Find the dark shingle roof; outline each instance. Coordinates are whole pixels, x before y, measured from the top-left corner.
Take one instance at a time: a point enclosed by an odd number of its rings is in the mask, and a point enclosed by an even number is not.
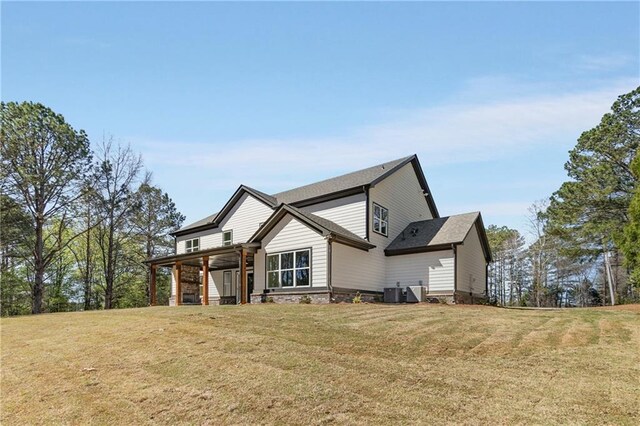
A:
[[[470,213],[462,214],[414,222],[408,225],[385,249],[385,253],[390,254],[397,254],[418,249],[441,248],[448,245],[462,243],[471,228],[480,216],[480,212],[472,212]]]
[[[409,156],[343,175],[331,178],[325,180],[278,193],[273,195],[279,203],[289,204],[338,192],[371,184],[372,183],[399,166],[410,161],[415,156]]]
[[[412,155],[364,169],[318,182],[270,195],[246,186],[242,184],[234,196],[241,190],[247,191],[274,208],[281,204],[295,204],[305,200],[309,200],[344,192],[369,185],[373,185],[404,165],[414,161],[418,170],[418,177],[421,181],[426,192],[428,193],[428,188],[421,171],[416,155]],[[220,212],[185,226],[174,232],[173,234],[184,234],[184,231],[215,227],[219,215],[223,218],[225,209]],[[427,200],[434,215],[438,215],[432,196],[428,194]],[[225,207],[229,206],[229,201]]]
[[[218,214],[218,212],[215,213],[202,219],[182,227],[176,231],[174,232],[179,232],[190,229],[199,227],[200,226],[212,223],[215,219]]]
[[[265,201],[274,206],[276,206],[279,204],[277,199],[273,196],[267,194],[256,189],[247,187],[248,188],[256,194],[253,195],[257,195],[263,197]]]

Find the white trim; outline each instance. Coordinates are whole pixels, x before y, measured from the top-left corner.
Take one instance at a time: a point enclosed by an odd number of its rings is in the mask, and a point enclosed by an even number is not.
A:
[[[229,246],[233,244],[233,230],[231,229],[232,230],[227,230],[222,232],[222,246]],[[226,234],[229,234],[229,240],[226,240],[225,237]]]
[[[265,264],[266,276],[266,280],[265,284],[267,289],[274,289],[278,288],[283,289],[307,287],[311,287],[312,277],[311,278],[312,250],[309,246],[309,248],[294,249],[275,253],[266,253],[266,260]],[[297,253],[307,251],[308,265],[307,267],[296,267]],[[305,285],[297,285],[297,271],[302,271],[307,269],[308,273],[307,281],[309,283]],[[290,268],[282,269],[282,254],[293,254],[292,267]],[[292,272],[293,286],[282,286],[282,272]],[[269,287],[269,273],[278,273],[278,287]],[[277,256],[277,269],[269,270],[269,258],[273,256]]]
[[[386,237],[388,237],[389,229],[389,210],[381,205],[373,202],[373,207],[372,212],[373,210],[372,223],[372,230],[377,233]],[[379,223],[378,227],[380,230],[376,230],[376,219]],[[376,209],[379,210],[379,217],[376,217]],[[383,219],[383,213],[386,213],[386,220]],[[384,233],[382,230],[384,224]]]
[[[200,237],[196,238],[185,240],[185,253],[189,253],[197,251],[199,251],[200,247]],[[196,244],[195,245],[192,243],[196,242]],[[188,246],[191,245],[191,247]]]

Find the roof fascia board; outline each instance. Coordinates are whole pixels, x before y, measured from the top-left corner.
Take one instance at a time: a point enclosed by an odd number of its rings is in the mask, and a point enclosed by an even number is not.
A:
[[[368,243],[356,241],[349,239],[343,237],[336,234],[332,234],[334,242],[340,243],[354,248],[363,250],[364,251],[368,251],[376,247],[375,245]]]
[[[250,242],[254,242],[257,240],[261,240],[273,227],[281,219],[275,219],[281,213],[282,209],[281,210],[282,205],[276,209],[272,214],[256,231],[248,240]],[[273,226],[271,225],[273,222]],[[265,235],[261,235],[264,233]]]
[[[214,229],[218,227],[221,221],[229,212],[241,197],[244,192],[249,194],[272,209],[276,208],[275,206],[259,194],[250,188],[243,185],[241,185],[234,193],[217,215],[212,222],[187,229],[170,233],[170,235],[177,236],[181,236],[210,229]]]
[[[208,256],[233,253],[239,249],[246,248],[260,248],[260,243],[240,243],[229,246],[224,246],[211,248],[188,253],[184,253],[149,259],[142,262],[145,264],[163,264],[170,263],[175,261],[193,259],[198,259],[204,256]]]
[[[305,199],[294,202],[289,204],[295,207],[299,208],[334,200],[357,194],[363,192],[363,188],[369,185],[360,185],[355,187],[324,195]]]
[[[214,223],[218,226],[228,213],[232,210],[235,205],[240,199],[244,193],[249,194],[269,207],[273,209],[275,206],[259,194],[258,194],[250,188],[244,185],[240,185],[239,187],[228,201],[220,211],[214,220],[213,224]]]
[[[478,230],[479,236],[483,249],[487,263],[490,263],[493,259],[490,246],[482,218],[481,213],[479,213],[476,222]]]
[[[178,230],[171,233],[169,234],[175,237],[177,237],[187,235],[194,233],[200,232],[205,230],[217,228],[218,226],[215,222],[211,222],[211,223],[204,224],[199,226],[183,230]]]
[[[416,154],[412,160],[413,167],[417,177],[423,189],[426,193],[427,204],[428,204],[432,214],[433,218],[439,218],[440,216],[433,197],[422,168]]]
[[[286,204],[282,204],[263,225],[248,241],[253,242],[263,239],[275,226],[279,222],[285,217],[287,213],[291,215],[294,218],[302,222],[308,227],[324,236],[329,235],[329,231],[323,227],[311,221],[307,218],[290,208]]]
[[[374,187],[380,182],[403,167],[407,164],[412,161],[416,158],[416,155],[414,154],[403,161],[397,165],[393,167],[370,183],[370,187]]]
[[[373,187],[383,180],[403,167],[407,164],[411,163],[412,164],[417,178],[422,188],[425,193],[425,197],[433,218],[438,218],[440,217],[425,176],[416,154],[414,154],[385,173],[370,183],[370,186]]]
[[[403,249],[391,250],[385,249],[385,256],[394,256],[399,255],[421,253],[439,251],[447,250],[451,250],[455,246],[462,244],[462,242],[456,242],[452,243],[442,244],[432,246]]]
[[[471,230],[475,228],[482,246],[484,257],[487,262],[491,262],[492,258],[490,248],[481,215],[480,211],[478,214],[472,225],[467,232],[463,240],[464,242],[471,232]]]

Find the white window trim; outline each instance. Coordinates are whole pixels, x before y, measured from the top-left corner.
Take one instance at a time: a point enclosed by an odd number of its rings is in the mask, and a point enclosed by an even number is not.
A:
[[[373,213],[372,218],[372,230],[376,233],[383,236],[388,237],[389,231],[389,210],[385,207],[381,205],[374,202],[372,212]],[[379,227],[380,231],[375,229],[376,213],[376,208],[380,209],[380,216],[378,219],[380,223]],[[387,219],[386,221],[382,219],[382,212],[384,209],[386,212]],[[381,232],[383,222],[385,225],[386,233]]]
[[[185,253],[189,253],[194,252],[200,250],[200,238],[192,238],[194,239],[189,239],[185,240]],[[197,242],[196,246],[198,247],[196,249],[192,248],[194,247],[193,242]],[[188,247],[188,243],[191,243],[191,247]]]
[[[222,232],[222,246],[228,246],[233,245],[233,230],[226,230]],[[231,234],[230,235],[230,238],[227,243],[224,238],[227,233]]]
[[[306,288],[312,287],[312,250],[309,246],[308,248],[302,248],[273,253],[266,253],[265,274],[266,275],[265,286],[267,290],[276,289],[283,289]],[[296,252],[308,251],[309,267],[296,268]],[[290,253],[293,253],[293,268],[281,269],[281,255]],[[297,285],[297,275],[295,271],[308,269],[308,285]],[[293,279],[293,286],[282,286],[281,275],[283,271],[292,271]],[[269,287],[269,273],[278,272],[278,287]],[[269,256],[278,256],[278,269],[269,270]]]

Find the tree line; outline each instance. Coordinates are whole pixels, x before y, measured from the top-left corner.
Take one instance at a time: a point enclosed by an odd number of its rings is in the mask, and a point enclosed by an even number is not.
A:
[[[590,306],[640,302],[640,152],[640,87],[619,97],[609,113],[605,114],[598,125],[582,134],[569,154],[569,159],[565,165],[568,178],[548,199],[532,205],[529,216],[531,244],[518,230],[490,225],[487,230],[494,258],[489,267],[488,293],[491,301],[498,305],[543,306]]]
[[[105,137],[93,150],[86,132],[76,130],[61,116],[40,103],[1,103],[0,154],[0,311],[2,315],[144,306],[149,302],[149,272],[142,262],[147,258],[173,253],[174,247],[169,232],[180,227],[184,219],[168,195],[152,183],[152,174],[145,170],[141,156],[111,137]],[[494,258],[489,266],[488,295],[494,304],[532,306],[589,306],[640,301],[640,88],[620,96],[598,125],[582,134],[565,164],[568,180],[547,200],[532,204],[529,217],[531,244],[518,230],[490,225],[487,230]],[[167,271],[158,270],[158,303],[168,303],[170,278]]]
[[[2,316],[49,312],[147,306],[149,299],[148,270],[142,262],[147,258],[173,253],[175,243],[168,233],[180,227],[185,219],[167,194],[153,184],[151,172],[145,171],[142,157],[126,145],[106,136],[93,150],[86,132],[75,130],[63,117],[41,103],[1,103],[0,156],[0,170],[2,181],[0,188],[0,301]],[[168,303],[170,280],[169,272],[158,270],[158,303]]]

